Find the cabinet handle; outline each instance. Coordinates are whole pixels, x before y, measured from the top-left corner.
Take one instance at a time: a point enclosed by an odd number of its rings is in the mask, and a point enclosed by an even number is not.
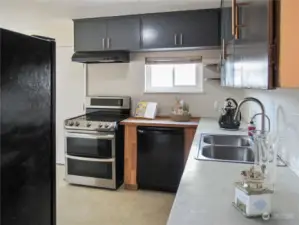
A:
[[[180,34],[180,45],[183,45],[183,34]]]
[[[110,49],[111,43],[111,38],[107,38],[107,48]]]
[[[225,41],[226,40],[222,39],[222,59],[225,60],[226,58],[226,52],[225,45]]]
[[[232,27],[232,35],[235,36],[235,24],[236,20],[235,22],[236,18],[235,14],[236,4],[236,0],[232,0],[232,25],[231,23]]]
[[[177,44],[177,34],[175,34],[174,37],[174,42],[176,46]]]
[[[104,50],[105,48],[105,38],[103,38],[102,41],[102,46]]]

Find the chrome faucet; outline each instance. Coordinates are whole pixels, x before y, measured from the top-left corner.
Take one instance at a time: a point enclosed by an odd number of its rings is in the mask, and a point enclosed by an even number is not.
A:
[[[236,121],[240,112],[240,109],[242,105],[246,102],[250,101],[255,102],[260,106],[261,110],[261,130],[263,134],[265,131],[265,109],[263,104],[262,103],[262,102],[255,98],[251,97],[246,97],[245,99],[240,102],[239,103],[234,116],[234,120]]]

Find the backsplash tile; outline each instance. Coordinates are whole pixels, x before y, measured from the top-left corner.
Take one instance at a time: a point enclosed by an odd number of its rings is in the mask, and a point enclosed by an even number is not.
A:
[[[281,137],[282,143],[282,147],[280,150],[281,157],[286,160],[293,171],[299,176],[299,89],[279,89],[275,90],[268,91],[256,90],[245,90],[245,96],[255,97],[262,101],[265,106],[266,114],[270,117],[271,121],[271,131],[277,134]],[[260,112],[260,110],[254,103],[250,103],[248,107],[249,115],[254,112]],[[257,118],[257,126],[261,121]]]

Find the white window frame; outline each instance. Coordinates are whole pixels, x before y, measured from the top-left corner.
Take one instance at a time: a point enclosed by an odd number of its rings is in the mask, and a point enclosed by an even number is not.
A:
[[[196,85],[192,86],[187,85],[185,86],[175,86],[174,84],[175,80],[173,77],[173,87],[152,87],[151,84],[151,65],[154,65],[145,63],[145,87],[144,92],[147,93],[203,93],[203,69],[204,67],[202,61],[199,61],[197,57],[197,62],[192,62],[191,60],[193,59],[179,58],[166,58],[168,59],[162,58],[164,59],[150,59],[153,61],[158,62],[155,64],[166,64],[166,63],[170,64],[195,63],[196,65]],[[173,72],[173,76],[175,76],[174,74]]]

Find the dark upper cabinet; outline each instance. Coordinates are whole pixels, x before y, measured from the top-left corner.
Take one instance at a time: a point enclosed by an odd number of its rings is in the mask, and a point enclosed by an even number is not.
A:
[[[105,41],[107,33],[107,25],[105,20],[101,19],[85,19],[83,20],[75,20],[74,23],[74,47],[76,52],[81,51],[100,51],[105,49]]]
[[[139,17],[131,16],[125,17],[100,18],[96,19],[88,19],[76,20],[74,21],[75,51],[98,51],[121,50],[138,50],[140,47],[140,21]]]
[[[261,0],[257,1],[253,0],[244,1],[236,0],[234,6],[232,6],[232,15],[235,15],[234,29],[235,33],[231,42],[224,46],[224,51],[228,59],[231,59],[230,64],[231,68],[228,72],[224,69],[222,76],[222,85],[231,87],[246,88],[269,89],[274,88],[274,64],[273,55],[275,46],[274,42],[275,38],[273,29],[274,25],[274,4],[272,0]],[[228,62],[224,60],[224,68],[228,66]]]
[[[213,9],[211,10],[201,10],[195,11],[183,12],[178,15],[178,20],[180,20],[183,25],[180,31],[181,36],[179,37],[181,38],[180,42],[181,46],[185,47],[220,46],[220,9]]]
[[[151,49],[172,48],[193,47],[220,46],[220,31],[219,27],[220,17],[220,12],[217,8],[213,10],[205,10],[189,11],[165,13],[142,15],[141,19],[142,23],[142,43],[141,45],[143,49]]]
[[[160,13],[158,14],[154,14],[142,15],[141,19],[142,29],[142,35],[141,33],[142,41],[142,48],[145,49],[174,48],[176,47],[180,47],[180,32],[184,24],[178,18],[176,13]]]
[[[107,39],[106,48],[109,50],[136,50],[140,49],[140,18],[136,16],[129,16],[127,17],[116,17],[109,19],[107,19]]]
[[[192,48],[216,46],[220,45],[220,9],[210,9],[208,10],[200,10],[160,13],[131,16],[112,17],[108,18],[86,19],[82,19],[74,20],[74,29],[75,51],[97,51],[124,50],[133,51],[151,49],[167,49],[188,47]]]

